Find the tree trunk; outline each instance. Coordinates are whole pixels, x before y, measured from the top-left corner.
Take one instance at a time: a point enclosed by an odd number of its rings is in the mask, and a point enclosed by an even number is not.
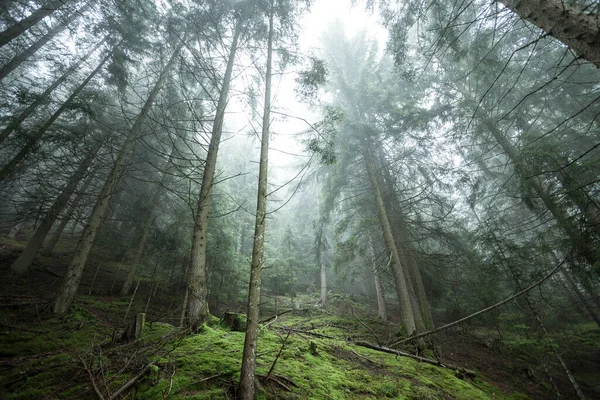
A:
[[[48,254],[52,254],[54,248],[58,242],[67,225],[70,221],[74,213],[82,199],[92,182],[94,178],[94,174],[92,172],[84,182],[80,190],[77,195],[77,196],[71,203],[68,207],[59,225],[56,230],[46,244],[42,250],[43,253]]]
[[[272,64],[274,29],[273,25],[274,15],[273,1],[269,13],[269,22],[265,92],[264,111],[263,115],[258,190],[254,240],[248,298],[247,313],[247,327],[245,336],[238,396],[243,400],[252,400],[254,396],[254,384],[256,364],[256,351],[258,331],[259,306],[263,260],[266,213],[268,166],[268,154],[270,123]]]
[[[568,287],[565,287],[566,290],[570,290],[576,297],[579,302],[585,309],[589,315],[600,328],[600,316],[598,313],[590,303],[588,299],[584,297],[574,280],[568,274],[563,272],[562,275],[567,283]]]
[[[111,56],[112,52],[105,56],[99,64],[75,90],[65,102],[54,113],[35,134],[31,136],[25,145],[0,171],[0,182],[1,182],[13,173],[15,168],[27,155],[39,141],[44,134],[52,125],[56,120],[71,104],[79,94],[102,68]]]
[[[571,221],[566,213],[552,198],[546,187],[543,186],[539,179],[531,174],[528,167],[521,159],[518,151],[508,140],[492,120],[486,117],[483,121],[485,125],[490,131],[495,140],[499,143],[501,147],[513,164],[517,173],[521,180],[531,188],[535,192],[547,209],[551,212],[560,228],[567,234],[575,251],[593,267],[598,261],[598,256],[593,246]]]
[[[83,13],[89,9],[94,2],[89,0],[85,5],[78,10],[74,11],[69,17],[52,28],[43,36],[36,41],[29,47],[19,54],[15,56],[5,65],[0,70],[0,81],[6,77],[11,72],[19,66],[59,33],[63,31],[66,27]]]
[[[151,226],[154,219],[155,213],[161,193],[161,189],[157,188],[153,198],[151,208],[144,225],[140,240],[139,240],[135,255],[130,267],[126,278],[120,292],[120,296],[127,296],[131,290],[133,283],[135,274],[143,253]]]
[[[579,8],[571,6],[560,0],[498,0],[503,4],[522,18],[532,23],[573,50],[578,55],[600,68],[600,31],[597,16],[588,14]]]
[[[600,238],[600,209],[597,204],[581,186],[575,177],[571,176],[565,169],[560,169],[556,175],[563,187],[568,198],[578,207],[586,222],[586,227],[588,227]]]
[[[208,218],[210,207],[212,186],[214,178],[219,147],[220,143],[232,74],[239,37],[241,33],[241,20],[237,20],[234,30],[233,37],[222,86],[219,97],[209,145],[206,157],[202,181],[195,220],[191,256],[191,261],[188,276],[188,300],[187,323],[194,331],[203,323],[208,313],[206,266],[206,251],[208,224]]]
[[[434,326],[430,305],[427,297],[419,268],[415,257],[413,251],[407,223],[400,208],[400,204],[390,172],[390,168],[384,154],[383,149],[380,145],[378,149],[380,163],[379,163],[383,176],[383,180],[387,194],[386,198],[391,214],[390,220],[392,227],[392,231],[396,245],[400,252],[401,261],[405,267],[405,274],[409,277],[416,301],[419,312],[418,316],[420,317],[426,330],[432,330]],[[419,318],[415,321],[419,324]]]
[[[21,112],[18,116],[11,118],[10,122],[7,127],[0,132],[0,143],[7,139],[12,132],[29,116],[30,116],[37,107],[43,103],[58,86],[65,82],[68,77],[82,65],[108,38],[108,35],[104,39],[90,49],[85,55],[69,68],[55,81],[39,96],[35,100],[34,102]]]
[[[94,242],[97,231],[102,221],[113,193],[114,188],[121,177],[127,161],[132,152],[144,122],[156,97],[177,57],[184,42],[181,42],[174,51],[169,61],[162,71],[156,83],[150,92],[146,101],[117,157],[115,163],[102,188],[90,217],[78,243],[74,255],[59,289],[53,308],[55,314],[65,314],[69,310],[78,289],[82,273],[89,253]]]
[[[50,0],[27,17],[19,21],[2,32],[0,32],[0,47],[4,46],[12,40],[25,32],[44,18],[50,15],[62,6],[73,1],[71,0]]]
[[[375,254],[372,237],[369,234],[368,241],[369,262],[371,265],[374,278],[378,308],[378,315],[381,321],[387,321],[387,313],[385,301],[385,297],[384,288],[380,278],[380,274],[377,266],[375,262]],[[391,256],[390,261],[391,263]]]
[[[16,275],[20,275],[28,271],[32,263],[43,244],[45,238],[57,217],[65,206],[93,161],[102,144],[99,141],[89,152],[76,171],[68,181],[66,185],[51,207],[43,218],[40,224],[24,249],[11,267],[11,272]]]
[[[365,136],[363,147],[363,156],[373,195],[374,196],[378,212],[378,217],[383,231],[385,244],[388,251],[392,256],[391,270],[395,283],[401,314],[401,320],[407,335],[412,335],[416,330],[416,325],[414,313],[418,310],[413,310],[408,287],[409,283],[404,273],[397,248],[393,236],[390,224],[384,204],[375,172],[373,163],[369,153],[369,147],[368,138]]]
[[[320,268],[320,303],[323,308],[327,306],[327,276],[326,265],[324,261],[324,256],[323,251],[320,251],[318,256]]]

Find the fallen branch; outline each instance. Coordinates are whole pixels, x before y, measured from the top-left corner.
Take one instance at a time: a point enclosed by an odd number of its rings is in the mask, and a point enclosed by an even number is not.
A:
[[[94,378],[92,373],[88,367],[87,364],[80,355],[76,354],[82,364],[88,375],[93,388],[95,393],[97,396],[99,400],[104,400],[104,397],[97,386]],[[113,399],[112,395],[110,399]]]
[[[299,388],[299,386],[295,382],[288,378],[280,375],[255,375],[261,380],[262,380],[265,385],[270,382],[275,383],[290,393],[293,390],[283,382],[284,381],[290,385]]]
[[[286,336],[283,341],[281,346],[271,366],[266,376],[268,381],[269,376],[271,376],[277,362],[280,357],[288,339],[292,331],[288,331]]]
[[[62,278],[64,277],[58,273],[54,271],[50,268],[46,266],[40,264],[34,263],[33,265],[39,269],[39,270],[47,272],[57,277]]]
[[[310,335],[315,337],[331,339],[340,340],[342,340],[335,337],[330,336],[316,333],[308,331],[290,328],[284,327],[280,327],[282,328],[277,328],[279,329],[288,332],[302,334]]]
[[[565,261],[563,260],[545,276],[539,280],[523,290],[493,305],[481,310],[461,319],[455,321],[432,330],[421,333],[398,341],[392,344],[391,347],[401,344],[417,339],[419,339],[442,331],[466,321],[476,316],[483,314],[496,308],[524,294],[538,286],[549,278],[558,271]]]
[[[264,324],[271,321],[271,320],[275,319],[280,316],[294,311],[293,309],[289,309],[289,310],[284,311],[275,315],[275,316],[270,317],[261,321],[259,321],[259,324]]]
[[[119,398],[121,395],[123,393],[132,386],[142,377],[146,374],[152,365],[153,364],[147,364],[142,370],[142,371],[128,381],[110,396],[110,400],[114,400]]]
[[[174,393],[178,394],[182,392],[186,389],[194,385],[214,379],[219,377],[223,375],[224,374],[217,374],[202,379],[198,381],[196,381],[181,388],[176,392]]]
[[[370,349],[392,354],[399,356],[411,358],[421,362],[427,363],[439,367],[451,369],[470,377],[476,377],[476,372],[472,370],[467,369],[463,367],[455,366],[441,363],[440,361],[419,356],[385,347],[381,346],[376,346],[370,343],[361,341],[353,342],[352,343],[358,346],[365,347]]]

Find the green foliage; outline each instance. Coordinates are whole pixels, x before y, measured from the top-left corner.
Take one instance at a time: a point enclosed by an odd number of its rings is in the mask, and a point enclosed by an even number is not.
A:
[[[299,72],[299,75],[296,79],[297,86],[295,90],[298,95],[305,101],[314,101],[317,97],[319,88],[327,83],[327,79],[328,71],[324,60],[318,58],[313,56],[309,58],[311,64],[310,69]]]

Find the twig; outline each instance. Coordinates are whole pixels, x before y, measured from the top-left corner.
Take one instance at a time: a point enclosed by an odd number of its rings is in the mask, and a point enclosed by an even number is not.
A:
[[[172,389],[173,382],[173,378],[176,372],[176,368],[177,367],[173,366],[173,373],[171,374],[169,386],[167,391],[166,392],[163,392],[163,400],[167,399]]]
[[[152,365],[153,364],[147,364],[140,373],[139,373],[128,381],[110,396],[110,400],[114,400],[118,398],[124,392],[136,383],[136,381],[146,374]]]

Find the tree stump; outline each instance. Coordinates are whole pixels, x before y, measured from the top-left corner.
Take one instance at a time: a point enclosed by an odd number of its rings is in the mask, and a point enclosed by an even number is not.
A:
[[[135,317],[132,323],[127,328],[123,335],[122,340],[127,341],[137,339],[141,336],[143,329],[145,321],[146,313],[138,313]]]
[[[246,330],[247,319],[246,315],[229,312],[226,312],[223,317],[224,322],[232,331],[243,332]]]

